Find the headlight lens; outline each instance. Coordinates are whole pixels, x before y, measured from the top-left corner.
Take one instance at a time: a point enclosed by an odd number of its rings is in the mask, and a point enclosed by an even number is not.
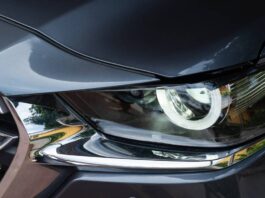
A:
[[[31,143],[30,156],[34,161],[58,165],[68,164],[87,167],[91,166],[146,169],[159,169],[163,170],[174,169],[188,170],[193,169],[215,169],[224,168],[243,160],[264,148],[265,144],[265,137],[255,138],[264,134],[265,122],[265,99],[264,95],[265,87],[265,72],[261,72],[234,82],[222,83],[211,81],[193,84],[187,84],[149,89],[139,89],[112,91],[84,91],[55,94],[48,94],[37,96],[27,96],[11,97],[5,100],[13,114],[18,116],[17,123],[28,134]],[[214,149],[205,149],[197,147],[214,147]],[[221,149],[216,147],[234,146]],[[178,146],[188,146],[188,148]]]
[[[192,130],[203,130],[208,128],[215,124],[221,114],[222,106],[222,97],[220,93],[219,88],[211,91],[206,88],[191,88],[180,91],[176,89],[160,89],[156,90],[156,93],[158,101],[165,114],[167,115],[171,122],[182,128]],[[195,102],[191,103],[192,99]],[[196,110],[199,111],[197,114]]]
[[[220,147],[238,144],[260,135],[264,133],[265,123],[265,72],[261,72],[237,81],[219,85],[212,81],[193,84],[187,84],[176,86],[161,87],[152,89],[139,89],[115,91],[95,92],[86,92],[82,91],[62,94],[63,97],[81,114],[101,132],[112,137],[155,143],[160,143],[183,146]]]

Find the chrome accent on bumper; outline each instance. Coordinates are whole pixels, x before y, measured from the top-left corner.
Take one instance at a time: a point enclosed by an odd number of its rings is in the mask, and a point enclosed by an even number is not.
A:
[[[64,145],[58,144],[51,145],[41,150],[40,154],[56,161],[65,163],[70,165],[81,166],[97,166],[117,168],[147,169],[180,169],[184,170],[209,169],[220,169],[228,167],[241,161],[245,159],[259,151],[265,147],[265,138],[264,140],[259,141],[225,157],[217,159],[212,160],[192,161],[183,161],[149,160],[130,159],[114,158],[94,157],[82,156],[63,154],[57,151]],[[251,150],[255,152],[249,154],[247,153]]]
[[[250,144],[230,150],[218,152],[211,151],[207,152],[175,151],[167,151],[157,148],[138,148],[137,145],[130,145],[112,141],[96,131],[75,114],[71,109],[60,101],[57,97],[50,96],[61,104],[60,110],[48,108],[25,101],[11,98],[10,102],[22,121],[27,132],[32,146],[30,156],[32,160],[41,163],[46,163],[56,165],[64,165],[92,167],[106,167],[128,169],[136,169],[169,170],[175,169],[178,170],[213,170],[225,168],[237,163],[245,159],[259,151],[265,148],[265,138]],[[39,116],[38,112],[43,112]],[[51,121],[49,116],[53,116]]]
[[[211,162],[209,161],[194,162],[190,161],[183,162],[175,161],[144,160],[113,158],[96,157],[78,156],[73,155],[61,154],[57,150],[62,146],[59,144],[56,145],[52,145],[45,148],[40,152],[42,155],[58,161],[61,162],[65,162],[69,164],[80,166],[80,165],[85,166],[95,166],[123,168],[144,169],[193,169],[194,167],[199,168],[211,167]]]

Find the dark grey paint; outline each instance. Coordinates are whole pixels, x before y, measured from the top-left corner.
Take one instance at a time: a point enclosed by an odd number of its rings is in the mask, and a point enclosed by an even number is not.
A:
[[[0,21],[0,33],[1,37],[0,48],[0,91],[5,95],[12,95],[31,94],[74,90],[81,89],[89,89],[113,87],[131,84],[136,84],[157,81],[154,78],[127,71],[106,66],[98,62],[94,62],[85,60],[72,55],[61,50],[34,35],[19,29],[5,22]]]
[[[35,28],[45,33],[59,42],[80,53],[103,60],[165,76],[170,77],[214,70],[226,67],[256,59],[265,37],[264,3],[260,1],[254,1],[245,3],[241,1],[194,1],[109,1],[97,0],[85,1],[81,0],[73,1],[39,1],[1,0],[0,5],[0,14],[10,17]],[[88,61],[72,55],[48,43],[34,35],[19,29],[4,22],[0,22],[0,90],[3,94],[12,95],[62,91],[80,89],[99,88],[156,81],[156,79],[138,74],[114,68],[95,61]],[[239,197],[264,197],[265,163],[263,158],[251,166],[245,162],[219,172],[190,174],[186,173],[145,175],[114,173],[109,174],[105,173],[103,178],[98,174],[76,174],[73,181],[69,181],[67,188],[61,191],[61,197],[73,196],[112,197]],[[250,158],[247,162],[254,162],[256,158]]]
[[[80,198],[89,196],[94,197],[113,197],[117,198],[122,197],[129,197],[166,198],[199,198],[247,198],[252,197],[259,198],[263,198],[265,193],[264,185],[265,179],[265,164],[264,151],[257,155],[227,169],[219,171],[192,173],[147,174],[133,173],[91,173],[79,172],[70,178],[65,186],[60,191],[57,195],[57,197],[72,197],[78,194]]]
[[[28,1],[2,0],[0,4],[0,13],[40,30],[56,40],[72,49],[91,57],[150,72],[163,76],[172,77],[219,69],[252,60],[257,58],[261,46],[265,39],[264,1],[245,2],[239,1],[216,1],[208,0],[198,1],[194,0],[182,1],[161,1],[155,0],[133,1],[122,1],[114,0],[108,1],[100,0],[58,1]]]

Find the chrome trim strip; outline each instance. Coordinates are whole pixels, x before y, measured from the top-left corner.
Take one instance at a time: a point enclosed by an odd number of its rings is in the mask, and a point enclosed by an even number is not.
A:
[[[67,164],[79,166],[96,166],[122,168],[145,169],[194,169],[194,167],[199,168],[211,167],[211,161],[199,161],[201,162],[193,161],[173,161],[145,160],[123,159],[114,158],[94,157],[80,156],[61,154],[56,151],[62,146],[59,144],[49,146],[42,150],[41,149],[41,154],[46,157],[62,162],[66,162]]]
[[[191,161],[184,161],[151,160],[138,160],[132,159],[110,158],[99,157],[77,156],[73,155],[61,154],[58,151],[62,145],[58,144],[51,145],[47,147],[40,151],[40,154],[53,160],[65,163],[69,165],[82,166],[97,166],[117,168],[147,169],[179,169],[183,170],[208,169],[220,169],[228,167],[237,163],[249,157],[259,151],[265,148],[265,139],[263,139],[253,144],[241,149],[234,153],[226,157],[218,159],[211,160]]]

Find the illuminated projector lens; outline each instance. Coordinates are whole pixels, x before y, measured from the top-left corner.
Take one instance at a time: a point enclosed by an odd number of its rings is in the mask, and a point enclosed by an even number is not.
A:
[[[206,89],[208,88],[188,88],[184,90],[180,90],[169,88],[171,89],[160,89],[156,90],[156,94],[160,105],[164,112],[169,118],[172,122],[180,127],[191,130],[203,130],[208,128],[215,124],[221,114],[222,108],[222,99],[221,94],[219,89],[211,90]],[[197,104],[197,109],[203,110],[205,113],[198,115],[196,111],[192,107],[193,104]],[[205,106],[209,108],[201,108]]]

